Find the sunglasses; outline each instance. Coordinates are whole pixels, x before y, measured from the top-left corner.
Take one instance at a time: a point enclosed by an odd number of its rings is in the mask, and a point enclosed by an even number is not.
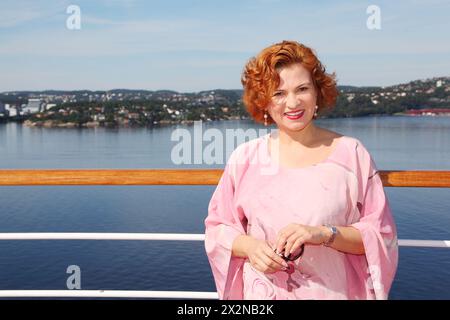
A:
[[[304,251],[304,244],[302,244],[298,253],[294,255],[293,254],[289,254],[286,258],[284,255],[284,249],[283,252],[279,253],[276,252],[276,249],[274,250],[275,252],[276,253],[287,262],[288,261],[294,261],[298,259],[303,255]]]

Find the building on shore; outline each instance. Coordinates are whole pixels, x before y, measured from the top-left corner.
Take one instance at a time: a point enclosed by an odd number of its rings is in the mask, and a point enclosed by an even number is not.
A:
[[[9,112],[6,109],[5,105],[1,102],[0,103],[0,119],[5,119],[9,116]]]
[[[440,108],[427,108],[425,109],[416,109],[408,110],[405,112],[407,115],[416,116],[421,116],[425,115],[428,116],[445,115],[450,116],[450,109]]]
[[[23,114],[31,114],[41,112],[43,108],[43,104],[41,100],[42,99],[37,99],[31,98],[28,100],[28,104],[23,108]]]

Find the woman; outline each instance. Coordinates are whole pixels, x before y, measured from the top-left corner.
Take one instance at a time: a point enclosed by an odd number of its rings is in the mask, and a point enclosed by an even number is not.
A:
[[[334,105],[338,93],[333,75],[328,74],[311,49],[296,42],[284,41],[267,48],[247,63],[242,78],[244,89],[243,99],[248,111],[256,121],[278,126],[276,131],[238,146],[229,159],[223,174],[210,202],[206,219],[205,246],[220,299],[387,299],[397,266],[398,252],[395,223],[376,167],[368,151],[358,139],[333,132],[317,126],[314,121],[319,112]]]

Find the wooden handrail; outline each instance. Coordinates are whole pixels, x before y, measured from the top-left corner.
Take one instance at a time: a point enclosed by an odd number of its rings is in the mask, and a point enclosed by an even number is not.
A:
[[[48,185],[217,185],[224,169],[137,169],[133,170],[125,169],[107,169],[95,170],[91,169],[67,170],[45,170],[38,169],[34,170],[0,170],[0,186],[25,186]],[[435,187],[450,188],[450,171],[406,171],[391,170],[389,171],[379,171],[384,187]]]
[[[396,170],[391,170],[389,171],[379,171],[382,182],[385,187],[431,187],[450,188],[450,171],[432,171],[418,170],[414,171],[406,170],[402,171]]]

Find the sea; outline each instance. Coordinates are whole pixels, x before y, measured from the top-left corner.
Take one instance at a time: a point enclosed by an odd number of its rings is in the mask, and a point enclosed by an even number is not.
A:
[[[146,290],[215,292],[215,286],[202,241],[189,241],[27,240],[0,240],[0,290],[65,290],[70,276],[69,266],[78,266],[80,271],[80,287],[85,290]],[[0,232],[91,232],[136,233],[203,233],[208,204],[216,186],[0,186]],[[225,138],[227,130],[248,129],[263,130],[267,128],[246,120],[204,122],[199,125],[173,125],[149,128],[97,128],[67,129],[27,127],[19,123],[0,123],[0,169],[156,169],[223,168],[226,157],[220,162],[195,161],[195,146],[192,151],[192,164],[174,159],[174,151],[180,144],[180,135],[188,135],[204,147],[210,142],[204,141],[204,134],[221,132]],[[369,117],[316,120],[318,126],[359,139],[370,152],[379,170],[450,170],[450,116],[375,116]],[[399,239],[436,240],[450,240],[450,188],[386,188],[386,193],[397,224]],[[401,247],[397,274],[390,293],[390,299],[450,299],[450,249]]]

